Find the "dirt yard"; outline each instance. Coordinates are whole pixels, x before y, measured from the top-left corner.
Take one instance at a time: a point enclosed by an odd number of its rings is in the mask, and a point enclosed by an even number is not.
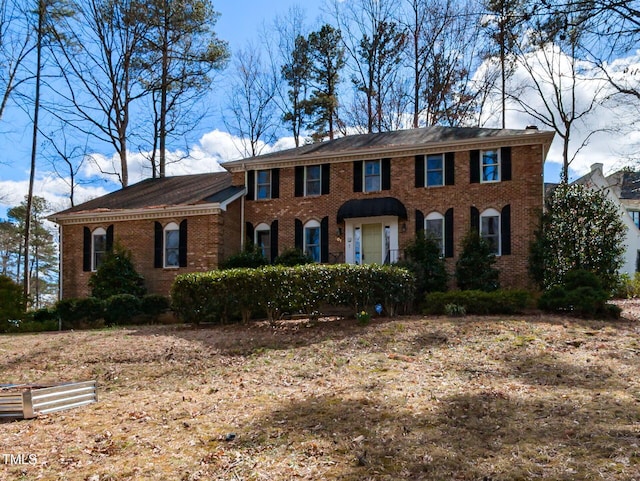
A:
[[[0,480],[323,480],[640,480],[640,322],[637,318],[607,323],[531,315],[521,317],[376,319],[369,326],[359,326],[352,320],[322,320],[314,325],[290,321],[272,327],[265,323],[219,327],[163,326],[45,334],[0,336],[0,383],[98,380],[99,403],[26,421],[0,421]]]

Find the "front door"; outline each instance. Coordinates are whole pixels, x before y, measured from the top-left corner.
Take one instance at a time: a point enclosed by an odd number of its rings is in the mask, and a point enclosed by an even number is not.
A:
[[[382,264],[383,261],[382,256],[382,224],[376,223],[378,224],[362,224],[362,234],[361,238],[362,242],[362,260],[363,264],[371,264],[373,263]]]

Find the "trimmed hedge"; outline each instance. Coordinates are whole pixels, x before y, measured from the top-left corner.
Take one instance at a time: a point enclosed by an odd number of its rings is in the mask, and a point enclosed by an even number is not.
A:
[[[510,314],[519,313],[531,305],[532,299],[530,293],[524,290],[501,290],[489,292],[476,290],[437,292],[426,295],[423,313],[428,314],[442,315],[451,313],[452,306],[461,306],[466,314],[486,315],[497,314]]]
[[[413,275],[405,269],[393,266],[360,266],[344,264],[332,265],[307,264],[293,267],[277,266],[267,266],[255,269],[242,268],[181,275],[176,278],[171,290],[172,308],[183,321],[192,323],[221,321],[228,322],[235,313],[241,313],[243,321],[249,320],[252,312],[263,311],[272,322],[286,313],[305,313],[312,317],[318,314],[322,305],[349,306],[355,313],[379,303],[384,306],[388,314],[393,315],[400,309],[410,305],[414,297],[415,281]]]

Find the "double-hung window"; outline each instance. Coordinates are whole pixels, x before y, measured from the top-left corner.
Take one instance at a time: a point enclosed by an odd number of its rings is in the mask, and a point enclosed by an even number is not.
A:
[[[500,247],[500,213],[493,209],[488,209],[481,214],[480,219],[480,235],[488,244],[495,255],[500,255],[501,252]]]
[[[440,186],[444,185],[444,154],[430,154],[426,156],[426,183],[425,181],[427,187]]]
[[[266,224],[261,224],[256,227],[255,233],[255,245],[261,249],[262,254],[265,259],[270,260],[271,258],[271,232],[270,227]]]
[[[97,270],[102,262],[107,251],[107,235],[106,230],[102,228],[98,228],[92,232],[92,270],[95,271]]]
[[[321,194],[321,165],[314,165],[310,166],[305,166],[305,196],[316,196]]]
[[[309,256],[316,262],[320,262],[321,258],[321,229],[320,224],[316,221],[310,221],[305,225],[304,232],[304,253]]]
[[[167,268],[179,267],[180,264],[179,259],[180,235],[179,226],[175,223],[171,222],[164,229],[164,267]]]
[[[497,150],[487,150],[481,152],[481,182],[500,182],[500,151],[496,149]]]
[[[271,170],[258,170],[256,174],[256,199],[271,199]]]
[[[444,249],[445,245],[444,238],[444,216],[436,212],[431,212],[425,219],[425,237],[434,241],[439,248],[442,256],[444,254]]]
[[[376,192],[381,190],[381,167],[380,160],[369,160],[364,162],[364,192]]]
[[[640,211],[629,211],[629,215],[630,215],[635,225],[639,228],[640,228]]]

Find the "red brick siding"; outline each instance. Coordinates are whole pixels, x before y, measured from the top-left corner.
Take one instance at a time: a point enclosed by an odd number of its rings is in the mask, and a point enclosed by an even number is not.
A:
[[[319,220],[329,215],[329,252],[343,252],[344,244],[337,239],[337,211],[342,204],[350,199],[389,196],[398,198],[406,206],[408,215],[406,232],[399,232],[399,245],[401,249],[415,236],[415,210],[419,208],[425,215],[434,211],[444,214],[447,209],[454,208],[454,258],[447,261],[452,272],[460,249],[460,241],[470,228],[470,207],[474,206],[481,212],[491,207],[499,211],[507,204],[511,204],[511,240],[512,254],[498,258],[498,266],[501,271],[501,281],[504,286],[523,287],[528,285],[527,270],[528,247],[537,223],[537,217],[542,207],[543,190],[542,173],[542,147],[538,145],[512,147],[512,180],[488,184],[470,184],[469,152],[455,152],[455,185],[429,188],[414,188],[414,157],[394,157],[391,162],[391,190],[372,193],[353,193],[353,162],[331,163],[330,194],[317,197],[294,197],[294,167],[280,168],[280,195],[278,199],[245,201],[245,220],[256,226],[263,222],[269,224],[275,219],[279,220],[279,250],[294,246],[294,219],[299,218],[303,222],[313,219]],[[244,173],[238,171],[234,176],[234,182],[244,182]]]
[[[168,295],[175,276],[183,273],[205,271],[217,268],[219,262],[222,258],[238,251],[240,247],[240,199],[228,206],[228,211],[215,215],[203,215],[158,219],[163,227],[172,222],[178,223],[187,218],[187,267],[177,268],[154,268],[154,220],[133,220],[75,225],[62,225],[62,256],[63,260],[62,285],[62,294],[63,298],[83,297],[89,295],[88,281],[92,273],[83,271],[82,259],[83,249],[83,228],[88,227],[92,231],[99,227],[106,228],[110,225],[114,225],[114,240],[131,251],[135,268],[145,279],[145,284],[149,293]]]

